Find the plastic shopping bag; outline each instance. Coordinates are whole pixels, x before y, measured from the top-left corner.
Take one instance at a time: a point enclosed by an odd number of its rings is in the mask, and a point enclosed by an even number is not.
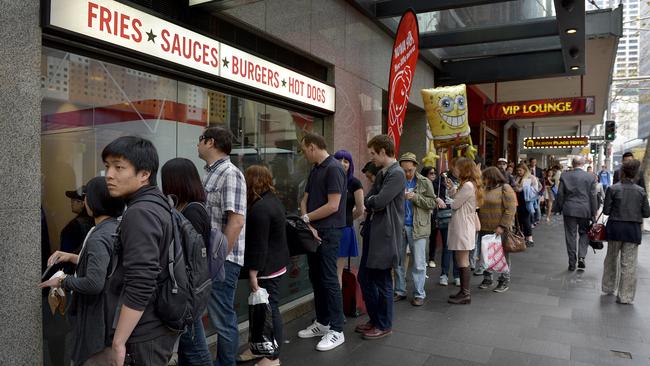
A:
[[[484,235],[481,240],[481,258],[483,267],[486,271],[496,273],[501,273],[509,271],[509,268],[504,254],[500,236],[495,234],[490,234],[488,235]]]
[[[250,294],[248,299],[249,309],[249,343],[251,352],[256,355],[271,356],[273,357],[278,356],[279,348],[276,340],[274,336],[273,322],[271,308],[268,300],[269,296],[267,292],[264,288],[260,288],[259,290]]]

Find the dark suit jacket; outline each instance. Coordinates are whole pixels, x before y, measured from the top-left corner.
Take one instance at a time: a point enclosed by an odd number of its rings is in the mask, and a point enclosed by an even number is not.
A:
[[[557,209],[562,211],[564,216],[568,216],[580,218],[594,218],[598,210],[597,193],[597,184],[594,176],[581,169],[576,169],[571,171],[565,172],[560,176],[560,184],[558,188],[558,193],[556,201]]]
[[[398,250],[403,239],[405,202],[404,194],[406,185],[405,175],[399,163],[395,162],[377,175],[375,182],[365,198],[365,207],[372,214],[370,222],[370,230],[366,234],[370,238],[363,238],[369,242],[366,267],[376,269],[386,269],[396,267],[398,260]]]

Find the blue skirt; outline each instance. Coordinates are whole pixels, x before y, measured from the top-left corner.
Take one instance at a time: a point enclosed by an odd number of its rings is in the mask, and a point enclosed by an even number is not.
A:
[[[338,257],[358,257],[358,244],[356,235],[355,231],[353,227],[347,226],[342,229],[342,236],[340,241]]]

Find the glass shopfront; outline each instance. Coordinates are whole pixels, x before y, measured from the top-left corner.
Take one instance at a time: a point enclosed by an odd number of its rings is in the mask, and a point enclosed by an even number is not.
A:
[[[267,164],[274,174],[275,185],[288,212],[296,212],[310,166],[299,153],[299,138],[304,131],[324,132],[322,119],[138,70],[51,48],[43,48],[41,81],[42,93],[42,205],[47,231],[43,236],[49,239],[51,251],[59,249],[62,238],[62,229],[77,215],[71,211],[71,199],[65,194],[80,187],[91,178],[105,173],[100,153],[108,143],[119,136],[136,135],[152,140],[158,151],[161,165],[173,157],[183,157],[193,160],[202,175],[204,162],[198,158],[196,146],[203,129],[208,126],[222,126],[230,129],[236,137],[230,159],[242,170],[255,163]],[[67,355],[72,344],[65,317],[52,316],[48,306],[44,304],[45,365],[70,365]],[[311,289],[307,274],[306,259],[296,256],[291,262],[282,285],[282,304],[310,293]],[[236,306],[241,322],[247,315],[248,282],[242,279],[238,285]],[[215,331],[206,323],[207,334],[211,335]]]

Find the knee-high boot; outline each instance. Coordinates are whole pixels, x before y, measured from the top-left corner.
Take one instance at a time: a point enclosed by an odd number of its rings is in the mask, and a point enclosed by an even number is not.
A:
[[[470,283],[471,275],[469,267],[462,267],[464,268],[459,268],[460,272],[461,288],[458,294],[450,296],[448,302],[452,304],[471,304],[470,287]]]

